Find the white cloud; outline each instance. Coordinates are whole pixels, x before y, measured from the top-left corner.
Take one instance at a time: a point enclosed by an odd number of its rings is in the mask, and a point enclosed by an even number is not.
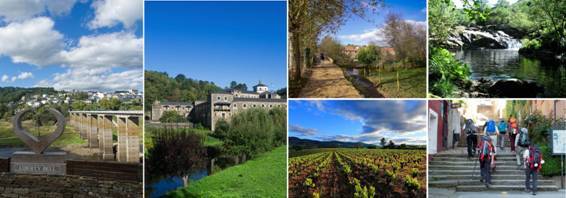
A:
[[[62,15],[68,13],[76,2],[76,0],[0,0],[0,19],[10,22],[11,21],[19,21],[24,20],[35,17],[43,13],[47,10],[54,15]]]
[[[358,34],[342,35],[337,37],[339,38],[345,43],[360,45],[364,45],[372,42],[380,46],[386,46],[388,45],[384,35],[383,30],[382,28],[373,28],[375,29],[367,30],[362,33]]]
[[[87,69],[70,69],[63,73],[56,73],[51,81],[47,80],[43,80],[36,84],[37,87],[53,87],[58,90],[71,90],[75,89],[82,90],[121,90],[137,88],[141,86],[143,82],[143,72],[139,69],[134,69],[121,72],[113,72],[108,69],[99,68],[91,70]]]
[[[364,31],[363,33],[356,34],[342,35],[337,38],[341,39],[342,43],[352,44],[359,45],[366,45],[370,43],[373,43],[383,47],[390,46],[387,42],[387,40],[383,30],[383,27],[379,28],[376,28],[369,30]],[[404,21],[408,23],[419,27],[426,28],[427,23],[424,21],[406,20]]]
[[[455,7],[459,9],[463,8],[463,3],[464,5],[463,1],[465,0],[452,0],[453,4],[454,2]],[[491,6],[495,6],[495,4],[500,0],[487,0],[487,4]],[[511,5],[517,2],[519,0],[505,0]]]
[[[4,27],[0,27],[0,55],[6,55],[11,57],[13,62],[18,63],[26,63],[41,66],[55,63],[59,60],[58,53],[64,48],[63,35],[54,29],[54,23],[50,18],[44,17],[40,17],[21,22],[13,22]]]
[[[94,29],[105,27],[111,27],[121,23],[127,28],[132,27],[136,21],[141,19],[143,14],[143,1],[139,0],[98,0],[93,2],[92,6],[95,10],[95,18],[88,24],[89,28]]]
[[[1,79],[2,82],[8,82],[9,78],[10,79],[8,75],[4,74]]]
[[[23,80],[31,78],[33,78],[33,74],[30,72],[21,72],[20,74],[11,77],[5,74],[2,76],[1,81],[4,82],[15,82],[17,80]]]
[[[71,49],[71,50],[62,52],[61,55],[65,64],[74,67],[141,67],[143,60],[143,38],[138,38],[132,33],[119,32],[92,36],[87,36],[81,37],[77,47]]]

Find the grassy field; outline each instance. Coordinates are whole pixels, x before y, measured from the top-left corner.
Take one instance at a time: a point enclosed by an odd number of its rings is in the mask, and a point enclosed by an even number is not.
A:
[[[286,197],[286,147],[282,146],[263,154],[252,160],[248,161],[243,164],[228,168],[220,172],[193,183],[189,184],[188,188],[178,190],[169,194],[174,197]]]
[[[0,147],[25,147],[24,143],[17,137],[15,135],[12,129],[12,124],[5,120],[0,120]],[[75,129],[69,125],[67,125],[64,132],[50,147],[58,147],[60,148],[72,144],[83,144],[87,142],[80,138],[79,133],[75,131]],[[46,134],[48,130],[49,131],[53,131],[55,127],[45,127],[40,129],[41,131],[45,131]],[[30,130],[31,134],[36,134],[35,130]],[[29,123],[23,123],[24,127]]]
[[[368,77],[367,78],[376,84],[380,84],[377,90],[386,97],[413,98],[426,97],[426,76],[427,78],[426,68],[423,67],[419,68],[411,68],[399,71],[399,83],[400,91],[397,90],[397,73],[394,71],[382,71],[380,75],[376,73]]]

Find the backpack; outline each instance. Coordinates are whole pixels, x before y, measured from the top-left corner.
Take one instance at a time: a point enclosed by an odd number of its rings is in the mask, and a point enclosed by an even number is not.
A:
[[[492,134],[496,132],[496,128],[495,123],[493,120],[489,120],[488,122],[487,120],[486,127],[486,132],[490,135],[494,135]]]
[[[541,160],[542,162],[542,154],[539,149],[534,147],[530,147],[529,150],[529,156],[528,160],[529,168],[532,170],[540,170],[542,167]]]
[[[492,149],[492,145],[487,141],[490,140],[482,136],[481,141],[479,147],[479,157],[480,161],[483,161],[487,156],[488,160],[490,156],[490,152]]]
[[[465,130],[466,134],[469,135],[473,134],[475,130],[475,126],[473,120],[471,119],[467,119],[465,123],[466,126],[464,130]]]
[[[507,126],[508,127],[506,122],[505,121],[501,121],[498,126],[498,129],[501,134],[505,134],[507,130]]]
[[[519,138],[518,141],[518,145],[524,147],[528,147],[530,144],[529,138],[527,133],[522,130],[520,130],[518,137]]]

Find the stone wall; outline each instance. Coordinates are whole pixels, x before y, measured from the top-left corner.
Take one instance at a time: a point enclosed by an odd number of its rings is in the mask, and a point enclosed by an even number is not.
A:
[[[142,191],[143,187],[142,182],[112,181],[98,179],[93,177],[71,176],[24,175],[20,175],[8,173],[0,173],[0,197],[87,197],[142,197]]]

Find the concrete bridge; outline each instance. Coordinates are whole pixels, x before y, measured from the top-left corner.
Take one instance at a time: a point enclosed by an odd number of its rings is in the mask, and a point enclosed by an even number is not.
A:
[[[143,111],[69,111],[70,117],[70,124],[76,128],[80,132],[80,137],[88,141],[88,147],[91,148],[99,149],[102,154],[103,160],[115,160],[122,162],[139,162],[141,147],[140,149],[143,127],[140,126],[143,119]],[[116,156],[114,156],[113,147],[113,130],[117,131],[117,149]]]

